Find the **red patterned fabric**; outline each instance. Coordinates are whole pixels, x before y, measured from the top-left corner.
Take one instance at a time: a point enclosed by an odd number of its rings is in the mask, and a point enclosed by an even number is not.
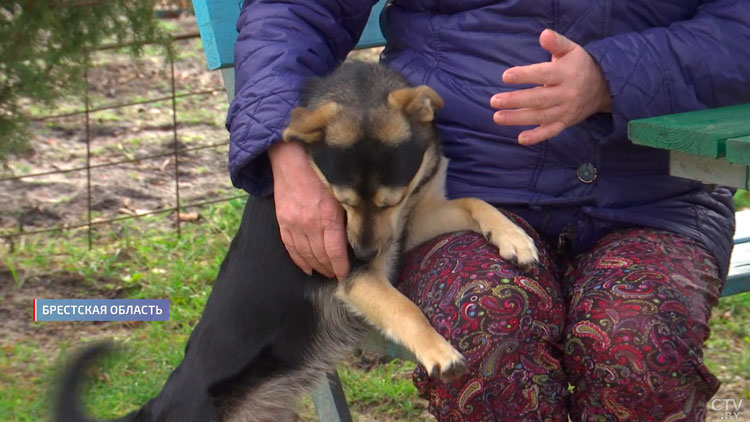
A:
[[[714,259],[701,245],[682,236],[649,229],[630,229],[607,234],[590,252],[566,259],[554,256],[529,225],[518,221],[535,239],[540,250],[541,266],[532,274],[525,274],[499,257],[496,249],[477,233],[463,232],[444,235],[409,251],[401,270],[399,288],[421,307],[434,327],[467,357],[472,373],[450,384],[429,378],[421,366],[412,375],[420,395],[430,401],[430,411],[440,421],[569,421],[619,421],[699,421],[705,418],[706,403],[718,388],[718,382],[701,361],[701,347],[709,334],[708,321],[711,307],[717,302],[721,285]]]

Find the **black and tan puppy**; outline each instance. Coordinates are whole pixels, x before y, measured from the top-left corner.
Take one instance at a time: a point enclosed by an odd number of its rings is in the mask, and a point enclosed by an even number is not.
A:
[[[348,240],[354,252],[351,274],[342,282],[307,276],[290,261],[281,241],[272,198],[252,198],[246,207],[242,225],[230,248],[198,325],[190,336],[183,362],[173,371],[160,394],[122,421],[196,421],[291,422],[297,420],[293,405],[326,371],[330,371],[369,331],[365,320],[389,337],[407,346],[432,375],[450,379],[467,371],[463,356],[432,328],[419,308],[392,286],[401,252],[447,231],[472,230],[483,234],[498,248],[502,257],[528,267],[535,265],[538,255],[532,240],[495,208],[478,199],[445,200],[444,187],[447,160],[442,155],[434,117],[444,103],[437,93],[427,86],[411,87],[400,75],[378,64],[346,63],[328,77],[312,80],[302,95],[302,107],[294,109],[283,140],[303,143],[314,168],[346,211]],[[79,408],[76,391],[86,365],[105,348],[97,347],[86,350],[66,371],[58,395],[54,420],[61,422],[90,421]]]
[[[305,145],[314,168],[346,211],[348,240],[361,263],[336,291],[336,295],[387,336],[406,346],[433,376],[450,379],[465,372],[464,358],[431,327],[419,308],[391,285],[400,253],[438,235],[454,231],[471,230],[484,234],[498,248],[502,257],[528,267],[536,264],[537,252],[531,238],[491,205],[474,198],[446,200],[444,190],[447,159],[442,155],[434,115],[444,106],[441,97],[429,86],[410,87],[400,75],[382,65],[355,62],[345,64],[329,77],[311,82],[302,99],[303,106],[293,110],[290,124],[283,133],[284,140],[299,142]]]

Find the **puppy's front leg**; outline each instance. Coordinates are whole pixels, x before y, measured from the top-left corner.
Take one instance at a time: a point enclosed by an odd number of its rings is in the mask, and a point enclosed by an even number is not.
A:
[[[362,315],[373,325],[378,328],[388,337],[406,346],[426,369],[431,376],[439,375],[444,380],[454,379],[468,371],[464,357],[457,351],[439,334],[434,330],[419,308],[395,288],[382,273],[369,268],[360,270],[348,280],[341,283],[336,293],[338,297],[353,307],[355,311]]]
[[[519,227],[498,210],[491,205],[482,200],[474,198],[462,198],[454,200],[446,200],[440,196],[434,195],[426,197],[416,205],[413,211],[408,228],[408,237],[405,244],[407,250],[425,241],[446,233],[464,230],[470,230],[482,234],[493,244],[498,247],[499,253],[502,258],[509,261],[518,263],[520,267],[527,270],[532,268],[538,263],[538,253],[533,240]]]

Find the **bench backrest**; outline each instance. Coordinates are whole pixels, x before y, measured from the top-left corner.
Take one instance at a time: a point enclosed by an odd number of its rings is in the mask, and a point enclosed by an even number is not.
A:
[[[234,45],[237,38],[236,24],[243,0],[193,0],[194,9],[208,64],[210,70],[233,67],[234,63]],[[380,29],[379,16],[387,0],[380,0],[373,8],[364,31],[358,43],[356,48],[364,48],[384,45],[385,41]]]

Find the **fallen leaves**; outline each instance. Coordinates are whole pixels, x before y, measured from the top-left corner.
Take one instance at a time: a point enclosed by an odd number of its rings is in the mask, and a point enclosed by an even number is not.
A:
[[[189,213],[179,213],[178,216],[179,221],[192,222],[199,220],[200,216],[200,214],[196,212],[191,212]]]

